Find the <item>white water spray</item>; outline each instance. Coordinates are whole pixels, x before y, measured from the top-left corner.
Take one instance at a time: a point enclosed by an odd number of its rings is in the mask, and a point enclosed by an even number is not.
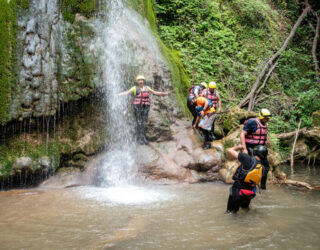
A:
[[[135,153],[137,146],[135,142],[135,122],[131,110],[131,105],[126,97],[116,95],[118,93],[132,87],[134,83],[135,75],[141,73],[151,78],[155,68],[159,72],[158,64],[163,64],[164,60],[159,49],[157,41],[153,36],[146,23],[140,15],[127,7],[122,0],[108,0],[106,3],[106,14],[107,20],[101,24],[97,25],[97,32],[98,36],[95,45],[100,54],[100,61],[102,69],[106,101],[107,101],[108,127],[108,132],[110,136],[110,145],[103,164],[99,172],[100,184],[103,187],[109,187],[109,190],[105,194],[113,194],[110,198],[117,197],[125,203],[130,196],[130,192],[136,190],[134,187],[127,186],[136,184],[137,180],[136,176],[138,168],[135,157]],[[123,196],[124,192],[123,187],[127,190],[127,196]],[[117,190],[120,190],[119,196],[113,192]],[[141,190],[139,190],[139,201],[141,198]],[[122,187],[119,189],[113,187]]]

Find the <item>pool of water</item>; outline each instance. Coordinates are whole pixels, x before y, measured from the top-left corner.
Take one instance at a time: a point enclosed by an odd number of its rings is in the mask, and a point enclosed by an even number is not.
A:
[[[288,165],[281,166],[282,171],[286,173],[288,178],[295,180],[306,182],[310,184],[315,187],[320,188],[320,166],[309,166],[309,167],[305,164],[295,164],[293,169],[293,173],[292,174],[291,169]]]
[[[5,192],[0,192],[0,249],[163,249],[228,249],[233,248],[240,249],[244,248],[253,249],[259,248],[274,249],[319,249],[320,241],[320,193],[316,191],[312,192],[283,187],[273,186],[260,194],[252,201],[249,212],[241,211],[236,215],[225,214],[229,186],[222,183],[209,183],[205,184],[164,186],[128,186],[107,188],[87,187],[81,187],[58,190],[16,190]]]

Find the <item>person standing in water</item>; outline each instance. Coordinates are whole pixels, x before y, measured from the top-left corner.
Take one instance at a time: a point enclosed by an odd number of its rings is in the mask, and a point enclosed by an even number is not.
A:
[[[258,145],[262,145],[265,146],[267,142],[268,128],[268,121],[272,116],[271,112],[267,109],[261,109],[259,112],[259,117],[255,118],[251,118],[244,122],[244,126],[241,132],[240,137],[240,142],[244,149],[243,152],[252,156],[253,148]],[[269,170],[269,163],[267,157],[265,157],[262,162],[266,169]],[[267,176],[264,177],[261,183],[261,189],[266,189]]]
[[[268,151],[266,147],[261,145],[258,145],[253,148],[253,156],[240,152],[245,149],[241,144],[240,146],[236,146],[227,149],[227,153],[233,158],[238,160],[241,164],[237,169],[233,177],[234,183],[230,189],[230,192],[227,207],[227,212],[233,213],[237,213],[240,207],[248,209],[251,201],[256,195],[256,188],[266,176],[268,172],[266,168],[263,164],[264,161],[267,157]]]
[[[161,96],[166,96],[169,94],[166,92],[161,92],[152,90],[149,86],[145,86],[145,77],[142,75],[138,75],[136,78],[137,85],[126,91],[118,94],[120,96],[126,95],[133,94],[134,98],[133,103],[134,114],[136,121],[136,126],[137,140],[139,144],[148,144],[148,141],[146,137],[147,123],[148,115],[150,108],[150,92],[154,95]]]

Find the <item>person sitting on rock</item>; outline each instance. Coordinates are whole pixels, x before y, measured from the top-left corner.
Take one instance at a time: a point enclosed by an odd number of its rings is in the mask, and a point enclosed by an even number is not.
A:
[[[126,91],[118,94],[119,96],[133,94],[134,98],[133,102],[134,114],[136,121],[136,126],[137,140],[139,144],[148,144],[148,141],[146,137],[146,131],[147,127],[146,126],[149,112],[150,108],[150,102],[149,93],[159,96],[166,96],[169,94],[166,92],[161,92],[152,90],[149,86],[144,86],[145,82],[145,77],[142,75],[138,75],[136,78],[137,85]]]
[[[204,145],[203,147],[205,150],[210,148],[211,146],[211,141],[215,139],[216,138],[212,136],[213,123],[215,118],[215,109],[212,105],[210,101],[204,97],[197,97],[199,98],[194,97],[191,102],[191,105],[194,105],[196,110],[197,116],[195,123],[193,126],[193,129],[196,129],[198,124],[199,131],[203,134],[204,138]],[[200,118],[202,118],[201,120],[200,122]]]
[[[242,145],[244,149],[244,153],[252,155],[252,151],[255,146],[258,145],[265,145],[267,141],[268,128],[267,124],[269,120],[272,116],[270,111],[267,109],[262,109],[259,113],[259,117],[257,118],[252,118],[246,121],[245,121],[243,130],[241,131],[240,138],[241,145]],[[269,169],[269,163],[267,158],[266,156],[263,163],[266,168]],[[266,179],[262,181],[261,185],[261,189],[266,189]]]
[[[267,156],[268,152],[267,147],[260,145],[253,147],[253,156],[240,152],[240,151],[245,149],[241,144],[240,146],[236,146],[227,149],[227,153],[233,158],[238,160],[241,164],[237,169],[233,177],[234,183],[230,189],[227,207],[227,212],[233,213],[237,213],[240,207],[248,209],[251,201],[256,195],[256,188],[260,183],[263,177],[266,177],[268,171],[262,163]]]
[[[207,84],[204,82],[203,82],[199,85],[194,85],[189,88],[189,95],[187,99],[187,106],[189,110],[193,117],[192,126],[194,125],[197,117],[197,114],[195,110],[195,106],[190,104],[192,100],[195,96],[197,98],[202,95],[203,90],[207,87]]]

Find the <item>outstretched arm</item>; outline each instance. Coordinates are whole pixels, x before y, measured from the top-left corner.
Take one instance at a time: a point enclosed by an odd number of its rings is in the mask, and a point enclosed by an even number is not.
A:
[[[149,87],[149,91],[154,95],[161,96],[166,96],[169,94],[167,92],[163,92],[155,91],[150,88]]]
[[[242,151],[246,154],[248,154],[247,147],[246,149],[245,136],[247,135],[247,131],[243,130],[242,129],[240,136],[240,142],[242,146],[244,151]]]
[[[128,95],[132,92],[131,89],[127,91],[126,91],[116,94],[117,96],[121,96]]]
[[[241,145],[237,146],[235,146],[231,148],[229,148],[227,149],[227,153],[235,159],[238,159],[239,152],[242,150],[243,150],[243,146]]]

